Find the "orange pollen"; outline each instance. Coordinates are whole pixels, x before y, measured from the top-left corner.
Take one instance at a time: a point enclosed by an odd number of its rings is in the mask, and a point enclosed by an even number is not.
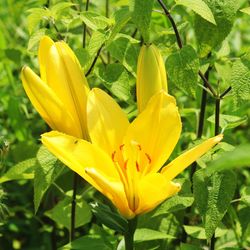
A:
[[[139,173],[140,170],[138,162],[136,160],[136,169]]]
[[[119,146],[120,151],[122,151],[125,144],[123,144]]]
[[[112,160],[114,163],[115,159],[116,151],[113,152],[111,158],[112,156]]]
[[[150,156],[148,155],[150,154],[145,153],[145,157],[146,156],[150,165],[151,162],[152,161]]]
[[[124,168],[126,171],[127,168],[128,158],[124,163]]]

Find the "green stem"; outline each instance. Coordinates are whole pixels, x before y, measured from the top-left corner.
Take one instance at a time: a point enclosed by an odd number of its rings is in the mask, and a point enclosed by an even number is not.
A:
[[[84,49],[86,46],[86,41],[87,31],[87,27],[85,23],[83,25],[83,42],[82,45]],[[85,12],[86,11],[88,11],[89,5],[89,1],[91,0],[86,0]]]
[[[73,180],[73,192],[71,206],[71,223],[70,238],[70,242],[74,240],[75,232],[75,224],[76,208],[76,194],[77,190],[78,174],[76,173],[74,173]]]
[[[134,235],[137,225],[137,218],[135,217],[134,219],[128,220],[128,228],[127,232],[125,232],[124,236],[125,246],[125,250],[134,250]]]

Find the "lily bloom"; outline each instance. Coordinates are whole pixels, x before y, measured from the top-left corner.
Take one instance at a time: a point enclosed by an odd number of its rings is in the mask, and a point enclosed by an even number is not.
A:
[[[42,143],[57,157],[70,168],[77,173],[112,201],[122,215],[127,218],[132,218],[136,215],[150,211],[167,198],[172,196],[180,190],[180,185],[171,181],[188,166],[211,148],[222,139],[222,135],[211,138],[181,155],[171,162],[162,168],[172,152],[179,139],[181,131],[181,122],[179,112],[174,98],[163,91],[158,93],[152,97],[144,111],[130,124],[126,115],[119,106],[111,97],[101,90],[95,88],[90,91],[87,103],[87,122],[91,143],[56,131],[52,131],[42,135]]]
[[[40,77],[33,72],[30,68],[26,66],[22,69],[21,76],[23,86],[31,102],[40,115],[53,130],[57,130],[79,138],[87,139],[86,110],[87,97],[89,90],[88,84],[83,72],[82,72],[80,64],[73,52],[66,43],[62,41],[58,42],[53,42],[48,36],[44,36],[41,40],[39,45],[38,56],[40,67]]]
[[[154,44],[146,45],[144,44],[141,48],[138,59],[137,68],[137,74],[136,93],[137,97],[138,111],[141,112],[146,108],[148,102],[152,96],[162,90],[168,91],[167,78],[164,62],[159,50]]]

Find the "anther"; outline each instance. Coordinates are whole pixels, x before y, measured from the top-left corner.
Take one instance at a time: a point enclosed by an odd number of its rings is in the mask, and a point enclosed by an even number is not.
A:
[[[76,140],[75,139],[74,144],[77,144],[78,142],[78,140]]]
[[[111,158],[112,156],[112,161],[114,162],[115,161],[115,157],[116,151],[113,152]]]
[[[140,144],[137,144],[137,146],[141,152],[142,148]]]
[[[125,144],[123,144],[119,146],[120,151],[122,151]]]
[[[140,170],[138,162],[136,160],[136,169],[139,173]]]
[[[145,157],[146,156],[150,165],[151,162],[152,161],[150,156],[148,155],[150,154],[145,153]]]

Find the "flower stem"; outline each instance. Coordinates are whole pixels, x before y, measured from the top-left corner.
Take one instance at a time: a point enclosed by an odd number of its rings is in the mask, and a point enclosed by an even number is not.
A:
[[[134,235],[137,225],[137,219],[136,217],[130,220],[128,220],[128,228],[127,232],[125,232],[124,236],[125,246],[125,250],[134,250]]]
[[[74,240],[75,228],[75,224],[76,208],[76,193],[77,189],[78,175],[77,173],[74,173],[73,180],[73,192],[71,206],[71,223],[70,238],[70,242]]]
[[[86,41],[87,31],[87,27],[85,23],[83,25],[83,40],[82,45],[84,49],[86,46]],[[89,5],[89,0],[86,0],[85,12],[86,11],[88,11]]]

